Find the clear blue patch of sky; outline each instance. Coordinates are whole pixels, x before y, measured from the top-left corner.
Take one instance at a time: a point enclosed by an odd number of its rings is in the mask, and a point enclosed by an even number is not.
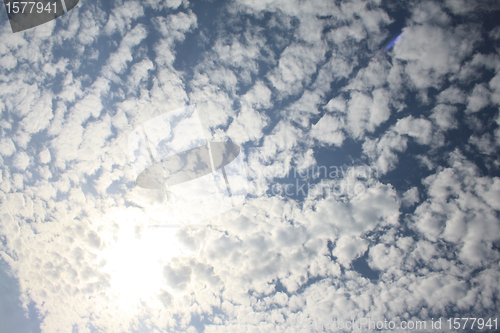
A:
[[[41,322],[38,317],[38,312],[35,308],[32,302],[28,307],[28,314],[21,306],[19,285],[17,280],[12,274],[10,268],[6,262],[0,259],[0,333],[40,333],[40,324]]]

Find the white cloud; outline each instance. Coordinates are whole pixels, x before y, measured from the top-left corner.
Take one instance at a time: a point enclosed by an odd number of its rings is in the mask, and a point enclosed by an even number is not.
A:
[[[423,24],[429,24],[441,26],[447,26],[450,22],[450,18],[442,9],[439,4],[432,2],[427,2],[418,4],[412,13],[412,20],[418,23]]]
[[[108,61],[109,70],[107,67],[105,70],[105,75],[110,75],[106,71],[110,70],[117,74],[122,73],[125,68],[127,67],[127,63],[133,60],[132,55],[132,48],[140,44],[143,39],[147,37],[147,30],[140,24],[138,24],[124,36],[116,52],[111,55]]]
[[[489,84],[490,89],[494,92],[491,95],[491,100],[498,105],[500,104],[500,74],[496,74],[495,77],[493,77],[489,83]],[[479,99],[480,101],[484,101],[484,99]]]
[[[53,117],[52,108],[53,103],[52,98],[49,94],[44,94],[33,106],[32,111],[22,120],[20,124],[27,133],[36,133],[44,129],[49,125],[50,121]]]
[[[464,92],[458,88],[454,86],[450,86],[450,87],[444,90],[439,93],[437,101],[440,103],[460,104],[464,104],[466,100],[466,96]]]
[[[45,164],[49,163],[51,160],[51,155],[49,149],[46,148],[40,152],[38,156],[40,163]]]
[[[128,1],[117,5],[113,9],[104,28],[104,33],[109,35],[113,34],[118,31],[122,35],[131,28],[132,22],[144,15],[144,11],[142,6],[136,1]]]
[[[415,138],[418,143],[427,145],[431,143],[432,135],[432,123],[426,119],[420,118],[415,119],[413,116],[409,116],[402,119],[398,120],[394,128],[395,131],[400,134],[405,134]]]
[[[382,138],[373,140],[369,139],[366,140],[363,145],[363,152],[373,160],[381,174],[384,174],[394,169],[398,162],[397,152],[405,151],[407,147],[407,138],[394,132],[389,132],[384,134]]]
[[[491,248],[491,242],[498,238],[494,234],[498,228],[496,215],[487,204],[475,194],[474,187],[483,185],[485,180],[477,176],[477,167],[456,151],[450,157],[450,164],[454,168],[446,168],[433,175],[426,178],[423,182],[428,188],[429,199],[422,203],[415,211],[414,222],[415,227],[429,239],[434,242],[443,237],[450,241],[463,242],[460,248],[460,258],[469,265],[476,266],[484,265],[487,260],[499,257],[499,253]],[[498,183],[495,178],[494,184]]]
[[[312,47],[306,45],[294,44],[289,46],[282,52],[276,68],[268,77],[278,91],[285,96],[298,93],[302,89],[304,85],[309,83],[311,75],[316,72],[318,63],[324,60],[326,49],[325,44],[316,45]]]
[[[471,113],[478,112],[489,104],[489,99],[490,93],[486,87],[482,84],[477,84],[472,92],[470,96],[468,96],[468,100],[466,112]]]
[[[419,192],[417,187],[412,187],[412,188],[408,190],[403,194],[402,201],[403,205],[406,206],[410,207],[419,202]]]
[[[0,154],[4,155],[5,156],[11,156],[16,150],[16,148],[13,142],[10,138],[2,138],[0,142]]]
[[[386,82],[388,74],[388,68],[387,63],[384,62],[370,61],[367,67],[360,69],[356,76],[343,90],[367,91],[371,91],[378,88],[382,88]]]
[[[259,80],[243,97],[242,95],[242,100],[246,101],[251,107],[262,108],[268,108],[272,106],[271,99],[271,91]]]
[[[446,0],[446,6],[450,9],[451,9],[454,14],[465,14],[471,11],[475,8],[477,4],[476,3],[472,3],[464,0]]]
[[[227,131],[227,136],[229,136],[235,143],[240,144],[248,141],[257,139],[262,136],[262,129],[266,126],[267,120],[265,115],[259,113],[255,110],[247,106],[243,105],[240,111],[235,119],[231,124]]]
[[[396,43],[394,50],[395,58],[407,62],[405,72],[409,77],[413,85],[418,89],[425,89],[431,87],[441,87],[445,75],[459,73],[461,61],[472,52],[475,41],[479,39],[479,32],[472,27],[460,26],[452,30],[435,26],[426,23],[421,25],[416,25],[408,27],[403,30],[404,35],[400,42]]]
[[[378,244],[370,248],[369,255],[370,259],[369,263],[372,268],[381,271],[387,271],[388,269],[397,267],[401,264],[404,259],[401,252],[394,246],[387,246],[384,244]]]
[[[346,109],[346,102],[342,97],[338,97],[330,100],[325,107],[328,110],[332,112],[334,111],[338,111],[342,113],[344,113]]]
[[[100,31],[99,19],[101,15],[97,15],[90,11],[82,11],[81,15],[81,19],[79,19],[79,31],[77,36],[77,40],[84,45],[89,45],[93,43],[99,35]]]
[[[15,168],[22,170],[26,170],[26,169],[30,163],[30,157],[24,152],[18,152],[14,157],[13,164]]]
[[[472,145],[476,146],[481,153],[487,155],[494,155],[496,152],[498,148],[494,141],[492,137],[488,132],[480,137],[476,135],[472,135],[469,139],[469,141]]]
[[[207,59],[207,63],[201,65],[199,69],[205,71],[206,66],[212,66],[212,61],[218,66],[233,68],[238,77],[238,82],[245,84],[252,84],[252,76],[258,73],[259,66],[258,61],[271,61],[266,57],[262,53],[272,54],[273,52],[265,45],[266,39],[261,30],[257,28],[250,28],[242,34],[241,39],[234,36],[221,37],[215,42],[210,55],[211,60]]]
[[[18,35],[2,28],[0,88],[0,151],[3,167],[0,188],[0,236],[4,240],[0,253],[18,276],[24,307],[33,302],[41,316],[43,332],[98,329],[106,332],[135,330],[144,322],[148,331],[195,332],[194,322],[208,322],[203,331],[331,331],[335,319],[445,317],[497,311],[493,295],[498,294],[498,220],[500,181],[456,152],[448,155],[444,131],[459,129],[461,112],[478,112],[491,103],[499,103],[499,75],[484,83],[484,71],[498,72],[498,55],[472,53],[483,32],[476,26],[454,22],[456,14],[469,23],[467,2],[423,3],[409,8],[408,26],[394,49],[374,56],[388,36],[387,26],[392,20],[377,1],[362,3],[255,1],[219,5],[212,31],[195,15],[197,3],[147,0],[118,2],[110,13],[106,7],[81,6],[51,24]],[[213,219],[211,227],[174,229],[149,227],[175,221],[167,191],[133,188],[134,177],[127,156],[127,135],[131,129],[161,113],[189,104],[197,104],[209,140],[234,141],[244,147],[249,174],[250,194],[246,203]],[[302,201],[269,193],[275,175],[329,161],[330,156],[335,161],[367,162],[378,176],[361,177],[352,169],[340,178],[329,177],[324,183],[358,191],[306,195]],[[470,154],[495,156],[500,137],[494,123],[488,128],[480,113],[464,120],[476,133],[469,138]],[[381,177],[398,166],[400,155],[406,151],[409,139],[418,144],[415,168],[430,176],[414,184],[415,175],[395,181]],[[351,264],[360,257],[379,273],[378,283],[367,278]],[[193,68],[186,68],[182,60],[190,50],[192,38],[204,40],[193,49],[202,53],[186,62],[197,62]],[[416,209],[402,217],[400,206]],[[334,155],[317,155],[320,146]],[[417,235],[404,235],[407,226]]]
[[[130,86],[133,87],[137,87],[141,81],[146,82],[148,78],[149,74],[149,70],[150,71],[155,68],[154,67],[153,63],[148,59],[144,59],[144,60],[140,62],[133,65],[131,71],[131,75],[129,78]]]
[[[321,142],[331,145],[341,146],[343,142],[344,138],[344,134],[342,131],[343,125],[343,120],[329,115],[324,115],[316,124],[312,125],[311,136]]]
[[[390,111],[388,96],[386,89],[376,89],[371,94],[371,96],[360,92],[351,92],[351,98],[348,104],[347,119],[347,126],[354,137],[357,138],[364,136],[365,131],[372,132],[382,123],[389,119]]]
[[[188,13],[180,12],[174,15],[170,15],[166,18],[161,16],[153,18],[153,24],[157,31],[161,33],[167,43],[171,45],[176,41],[180,41],[184,40],[186,33],[197,27],[197,17],[189,10]]]
[[[444,104],[439,104],[433,108],[432,113],[430,117],[435,123],[438,126],[445,131],[449,129],[453,129],[458,127],[458,122],[455,117],[456,112],[457,114],[457,109],[456,107]]]
[[[143,2],[148,6],[150,6],[156,10],[164,8],[170,8],[175,9],[179,7],[183,2],[183,0],[147,0]]]
[[[13,55],[9,54],[5,55],[0,58],[0,65],[4,68],[8,70],[14,69],[17,65],[17,60]]]
[[[364,254],[368,247],[368,242],[362,239],[345,236],[339,239],[336,244],[335,248],[332,252],[332,255],[336,256],[339,263],[350,268],[350,264],[354,258],[355,259]]]
[[[319,113],[318,106],[321,101],[321,96],[318,94],[309,90],[305,90],[302,95],[300,99],[289,106],[286,111],[290,119],[297,123],[306,128],[310,126],[309,119]]]

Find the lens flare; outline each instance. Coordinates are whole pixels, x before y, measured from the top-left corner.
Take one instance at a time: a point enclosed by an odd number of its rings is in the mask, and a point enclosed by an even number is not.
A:
[[[402,32],[396,37],[388,44],[381,50],[378,51],[374,57],[375,60],[378,60],[380,56],[384,53],[386,53],[392,48],[401,40],[403,36],[403,32]]]
[[[397,42],[401,40],[403,33],[400,33],[397,37],[390,42],[384,49],[383,51],[386,52],[392,48]]]

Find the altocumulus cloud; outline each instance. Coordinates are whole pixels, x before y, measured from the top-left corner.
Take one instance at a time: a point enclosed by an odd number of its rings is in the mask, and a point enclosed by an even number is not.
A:
[[[427,320],[440,317],[496,317],[499,312],[500,178],[498,156],[500,141],[500,28],[495,20],[500,10],[496,2],[419,1],[408,4],[380,1],[265,1],[201,2],[148,0],[101,3],[81,1],[70,13],[48,23],[13,35],[5,13],[0,28],[0,240],[0,256],[18,283],[20,306],[42,332],[309,332],[334,330],[339,320]],[[167,228],[182,220],[169,205],[169,191],[139,189],[129,161],[127,141],[132,130],[160,114],[195,103],[208,141],[231,141],[243,147],[248,178],[248,194],[245,203],[207,222],[207,226]],[[272,191],[274,184],[294,184],[297,170],[312,176],[299,181],[314,185],[319,182],[313,171],[319,166],[342,169],[340,177],[324,176],[321,184],[346,187],[356,183],[363,189],[335,195],[328,191],[289,196]],[[377,171],[368,177],[354,173],[355,166]],[[399,34],[393,48],[383,48]],[[0,331],[14,325],[0,323]]]

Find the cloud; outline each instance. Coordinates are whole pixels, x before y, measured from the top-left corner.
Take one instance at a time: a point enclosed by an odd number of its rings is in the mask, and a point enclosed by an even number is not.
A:
[[[104,28],[104,33],[110,35],[118,32],[122,35],[129,30],[133,21],[144,15],[144,11],[142,6],[136,1],[130,1],[117,5],[113,10]]]
[[[11,156],[16,150],[16,148],[13,142],[10,138],[2,138],[0,142],[0,154],[4,155],[5,156]]]
[[[21,171],[26,170],[26,169],[30,163],[30,157],[24,152],[19,152],[14,156],[13,165],[14,167],[21,170]]]
[[[321,142],[331,145],[341,146],[343,142],[345,136],[342,131],[343,125],[343,119],[339,119],[338,117],[333,117],[329,115],[325,115],[314,125],[312,125],[311,136]]]
[[[305,90],[300,99],[294,103],[289,106],[286,111],[290,116],[291,119],[295,122],[306,128],[309,127],[309,118],[319,113],[318,106],[321,101],[321,97],[319,94],[312,92],[308,90]]]
[[[241,144],[241,143],[260,138],[262,135],[262,130],[265,126],[267,122],[266,117],[252,109],[245,106],[243,106],[240,112],[233,123],[232,123],[228,129],[227,134],[229,136],[233,139],[235,143]]]
[[[326,49],[324,44],[311,47],[305,45],[297,44],[288,46],[282,53],[278,62],[278,65],[274,71],[270,74],[268,78],[272,82],[274,87],[284,96],[298,93],[304,85],[309,83],[310,77],[317,69],[317,63],[323,61],[325,55]]]
[[[349,237],[345,236],[339,239],[336,244],[335,249],[331,252],[337,259],[339,263],[345,266],[349,267],[352,260],[355,259],[364,254],[368,247],[368,241]]]
[[[43,95],[39,101],[33,105],[33,110],[22,120],[20,124],[27,133],[36,133],[46,128],[53,116],[52,111],[52,106],[53,102],[51,96],[48,94]]]
[[[171,287],[175,289],[181,289],[181,290],[186,288],[191,279],[191,270],[189,266],[181,266],[175,269],[170,266],[164,266],[163,274],[166,280],[167,284]]]
[[[418,143],[426,145],[430,144],[432,137],[432,125],[430,121],[421,118],[415,119],[411,116],[399,120],[394,127],[395,132],[399,134],[405,134],[415,138]]]
[[[439,104],[432,110],[432,114],[430,117],[441,129],[445,131],[449,129],[453,129],[458,127],[458,123],[454,115],[458,112],[456,107],[444,104]]]
[[[405,151],[407,147],[407,138],[394,132],[389,132],[384,134],[382,138],[373,140],[367,139],[363,144],[363,152],[372,159],[382,175],[394,169],[398,162],[397,152]]]
[[[486,87],[482,84],[477,84],[474,88],[471,95],[468,98],[466,113],[471,113],[478,112],[489,104],[489,97],[490,93]]]
[[[442,86],[445,75],[458,73],[462,60],[472,52],[475,42],[479,39],[478,30],[472,26],[470,27],[460,26],[452,30],[433,25],[434,16],[422,18],[422,24],[410,26],[403,30],[404,36],[400,42],[395,45],[394,50],[394,55],[396,59],[407,62],[405,68],[405,72],[408,76],[412,84],[418,89],[424,89],[432,87],[438,88]],[[424,8],[424,12],[430,13],[430,10]]]
[[[459,104],[464,104],[466,100],[466,96],[463,91],[458,88],[454,86],[452,86],[444,90],[439,93],[437,101],[440,103]]]
[[[370,255],[370,263],[369,261],[371,267],[380,271],[386,271],[390,268],[396,266],[396,267],[402,263],[403,259],[402,253],[397,247],[393,246],[387,246],[384,244],[378,244],[370,248],[369,257]]]
[[[411,207],[412,206],[420,201],[419,196],[419,192],[417,187],[413,187],[405,192],[404,192],[402,200],[403,205]]]
[[[449,162],[454,168],[447,168],[425,179],[424,183],[428,188],[429,198],[415,209],[414,226],[429,239],[435,242],[441,237],[456,242],[460,240],[464,242],[459,255],[462,260],[471,265],[476,266],[482,266],[488,258],[496,258],[499,254],[488,245],[497,237],[490,234],[498,227],[492,206],[475,195],[473,188],[485,181],[477,175],[477,166],[466,160],[459,152],[455,152],[450,155]],[[469,185],[461,185],[469,181]],[[497,182],[495,177],[494,184]]]
[[[117,74],[121,73],[126,67],[127,62],[133,60],[131,52],[131,49],[141,43],[141,42],[147,35],[147,30],[141,25],[139,24],[130,31],[126,33],[121,42],[116,52],[112,54],[108,60],[108,66],[106,70],[112,71]],[[105,73],[105,75],[111,75],[106,73]]]
[[[340,3],[328,2],[243,1],[236,3],[212,3],[206,8],[195,2],[149,1],[123,1],[110,7],[83,4],[53,24],[15,35],[3,28],[0,50],[0,151],[2,162],[0,193],[0,254],[18,278],[24,307],[33,304],[40,315],[42,332],[79,330],[183,332],[248,331],[329,331],[338,319],[368,318],[379,319],[486,316],[497,312],[494,295],[498,294],[498,253],[500,181],[496,175],[498,163],[493,161],[500,139],[496,106],[499,102],[499,57],[484,45],[495,42],[499,30],[483,31],[477,20],[483,15],[482,6],[463,2],[427,2],[401,7],[406,24],[400,41],[385,53],[378,52],[390,38],[391,24],[401,25],[393,10],[377,1]],[[236,142],[242,147],[248,171],[249,194],[245,203],[211,219],[206,227],[166,228],[183,219],[177,212],[196,210],[192,207],[174,207],[167,189],[148,190],[137,188],[128,153],[128,134],[143,122],[189,104],[196,104],[207,140]],[[326,188],[294,196],[272,192],[274,184],[299,181]],[[321,165],[336,167],[340,174],[305,180],[293,173],[294,169],[306,171]],[[369,176],[358,173],[356,167],[373,171]]]
[[[347,123],[349,129],[354,137],[359,137],[363,136],[365,131],[372,132],[376,129],[376,127],[388,119],[390,115],[390,109],[388,105],[388,100],[386,92],[382,89],[378,89],[373,91],[371,95],[355,92],[351,93],[351,98],[348,104]]]
[[[480,137],[476,135],[472,135],[469,139],[469,142],[478,148],[478,149],[482,154],[489,155],[494,155],[498,148],[494,141],[492,137],[488,132]]]

